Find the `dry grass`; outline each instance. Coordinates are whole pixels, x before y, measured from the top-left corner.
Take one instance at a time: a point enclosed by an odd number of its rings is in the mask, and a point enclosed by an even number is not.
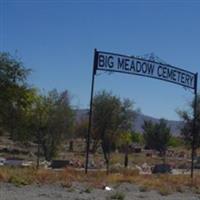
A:
[[[61,171],[57,171],[45,169],[36,170],[32,168],[27,169],[25,168],[6,168],[2,167],[0,170],[0,182],[9,182],[19,186],[34,183],[43,184],[56,183],[60,183],[64,187],[71,187],[73,181],[85,183],[90,187],[101,188],[106,185],[110,185],[125,182],[133,183],[138,185],[146,190],[153,189],[157,190],[161,195],[167,195],[173,192],[184,192],[184,188],[188,188],[192,187],[194,192],[195,190],[197,194],[200,190],[200,175],[196,175],[192,183],[189,175],[139,175],[138,171],[134,170],[122,170],[121,173],[112,173],[107,176],[105,172],[99,171],[90,171],[86,176],[84,171],[75,171],[77,170],[67,168]]]

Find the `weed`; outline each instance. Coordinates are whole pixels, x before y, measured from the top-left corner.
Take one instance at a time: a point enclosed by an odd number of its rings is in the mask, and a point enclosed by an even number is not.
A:
[[[200,187],[196,187],[194,190],[194,191],[196,194],[200,194]]]
[[[126,177],[132,177],[140,175],[139,174],[139,170],[135,169],[124,169],[120,172]]]
[[[183,187],[179,185],[180,186],[176,186],[176,191],[182,193],[184,192],[184,188]]]
[[[139,189],[140,192],[144,192],[148,191],[148,187],[144,185],[142,186],[140,186]]]
[[[200,186],[200,175],[197,174],[192,182],[190,176],[186,175],[139,175],[137,170],[127,169],[123,170],[119,173],[112,173],[107,176],[104,171],[89,171],[87,175],[85,175],[84,171],[77,171],[73,169],[67,168],[61,171],[56,171],[48,169],[42,169],[36,170],[33,168],[18,168],[0,167],[0,182],[9,182],[14,184],[18,186],[25,185],[33,183],[44,184],[56,183],[60,183],[63,187],[70,188],[73,181],[83,183],[87,183],[88,187],[95,188],[102,188],[106,185],[113,185],[120,184],[123,182],[127,182],[140,185],[139,190],[141,192],[145,192],[149,189],[157,190],[160,194],[165,195],[177,191],[183,193],[184,189],[191,188],[199,188],[193,191],[199,195],[200,191],[199,184]],[[86,189],[86,192],[90,192],[90,191]]]
[[[171,194],[172,193],[172,189],[169,187],[161,187],[159,190],[159,194],[163,195],[161,196],[166,196]]]
[[[61,185],[62,187],[67,188],[71,188],[72,184],[70,181],[64,181],[66,182],[62,182]]]
[[[89,187],[85,189],[84,192],[87,193],[91,193],[92,189],[93,188],[89,188]]]
[[[117,192],[109,197],[111,198],[109,199],[118,200],[124,200],[125,198],[125,197],[124,193],[118,192]]]
[[[74,192],[75,190],[75,189],[71,187],[72,188],[70,188],[66,191],[70,192]]]

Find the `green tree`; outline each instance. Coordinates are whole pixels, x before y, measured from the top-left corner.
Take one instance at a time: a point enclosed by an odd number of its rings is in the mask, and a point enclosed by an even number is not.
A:
[[[16,85],[20,86],[26,84],[27,77],[29,74],[31,70],[24,67],[22,62],[20,60],[15,58],[8,53],[2,52],[0,52],[0,78],[1,82],[0,85],[1,89],[6,88],[7,88],[10,86]]]
[[[134,143],[143,144],[144,141],[142,133],[138,132],[132,132],[132,142]]]
[[[174,136],[172,136],[169,142],[169,146],[173,147],[177,147],[184,146],[184,142],[183,138]]]
[[[148,120],[150,121],[144,121],[144,123],[142,127],[144,131],[143,133],[144,143],[146,148],[148,149],[153,148],[154,150],[155,146],[155,130],[154,132],[155,127],[152,121]]]
[[[30,88],[27,83],[27,78],[30,73],[30,69],[26,69],[23,65],[23,63],[18,59],[13,58],[9,53],[4,53],[0,52],[0,108],[1,106],[0,113],[0,125],[2,132],[8,132],[12,139],[20,139],[23,135],[26,118],[25,118],[27,110],[28,110],[33,102],[34,89]]]
[[[124,167],[127,167],[128,165],[128,160],[129,146],[132,142],[132,133],[130,132],[121,132],[123,133],[119,134],[119,139],[118,139],[119,141],[117,142],[118,144],[124,152],[125,153],[124,156]]]
[[[40,95],[36,102],[35,106],[34,106],[31,114],[30,123],[32,128],[33,134],[36,140],[41,146],[46,160],[50,160],[55,157],[58,151],[60,146],[64,140],[70,137],[73,131],[73,127],[74,117],[73,111],[70,105],[70,101],[68,92],[66,91],[59,93],[55,90],[51,90],[47,95]]]
[[[147,148],[154,149],[158,151],[159,151],[161,156],[165,156],[167,148],[168,148],[171,137],[170,128],[168,128],[165,120],[163,119],[162,118],[159,122],[154,124],[150,121],[145,121],[143,127],[144,132],[143,135],[145,144]]]
[[[181,130],[181,135],[184,140],[185,144],[189,147],[191,147],[192,143],[193,136],[192,135],[194,118],[193,114],[194,108],[194,99],[189,105],[189,109],[187,110],[179,110],[177,111],[180,117],[183,121],[183,126]],[[197,97],[197,111],[196,122],[195,139],[195,149],[200,147],[200,94],[198,94]]]
[[[75,128],[74,131],[75,132],[74,135],[79,138],[84,138],[85,140],[87,136],[88,124],[88,120],[85,116],[85,118],[83,118],[76,122]]]
[[[93,139],[98,140],[100,140],[106,163],[107,168],[107,172],[109,172],[110,154],[112,150],[112,149],[116,147],[117,139],[120,133],[126,131],[124,130],[128,131],[132,128],[133,116],[132,111],[132,107],[133,105],[131,101],[126,99],[123,101],[120,100],[120,98],[115,96],[111,93],[104,91],[100,91],[102,92],[97,93],[94,98],[93,109]]]

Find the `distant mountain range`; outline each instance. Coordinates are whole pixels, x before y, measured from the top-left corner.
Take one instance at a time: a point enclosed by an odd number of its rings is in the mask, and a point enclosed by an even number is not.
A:
[[[156,118],[142,114],[138,112],[134,114],[136,114],[136,118],[134,122],[133,123],[133,130],[139,132],[143,132],[142,126],[145,120],[147,121],[150,120],[154,123],[158,123],[160,119]],[[167,124],[170,129],[171,129],[171,133],[174,135],[180,135],[180,130],[183,126],[183,122],[182,121],[168,120],[166,119]],[[87,117],[89,112],[87,109],[77,109],[76,111],[75,109],[76,116],[76,120],[78,121],[85,117]]]
[[[139,113],[137,113],[135,122],[134,123],[134,130],[141,132],[143,132],[142,126],[145,120],[147,121],[150,120],[154,123],[158,123],[160,119],[159,119],[149,116]],[[167,124],[167,126],[171,129],[171,133],[174,135],[180,135],[180,131],[183,126],[183,122],[181,121],[170,120],[166,120]]]

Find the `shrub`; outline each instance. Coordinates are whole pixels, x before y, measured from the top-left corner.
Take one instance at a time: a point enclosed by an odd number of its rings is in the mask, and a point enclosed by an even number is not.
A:
[[[88,188],[90,187],[86,188],[84,192],[87,193],[91,193],[92,189],[93,188]]]
[[[29,184],[28,180],[24,179],[23,177],[17,176],[11,176],[9,180],[9,183],[15,184],[14,185],[19,187],[25,185]]]
[[[184,188],[181,186],[176,186],[176,191],[182,193],[184,192]]]
[[[62,182],[61,185],[62,187],[67,188],[71,188],[72,184],[72,182],[68,181],[64,181],[66,182]]]
[[[159,194],[163,195],[161,196],[166,196],[172,193],[172,189],[169,187],[161,187],[159,190]]]
[[[196,187],[194,190],[194,191],[196,194],[200,194],[200,187]]]
[[[140,192],[144,192],[148,191],[148,187],[146,186],[140,186],[139,189]]]

